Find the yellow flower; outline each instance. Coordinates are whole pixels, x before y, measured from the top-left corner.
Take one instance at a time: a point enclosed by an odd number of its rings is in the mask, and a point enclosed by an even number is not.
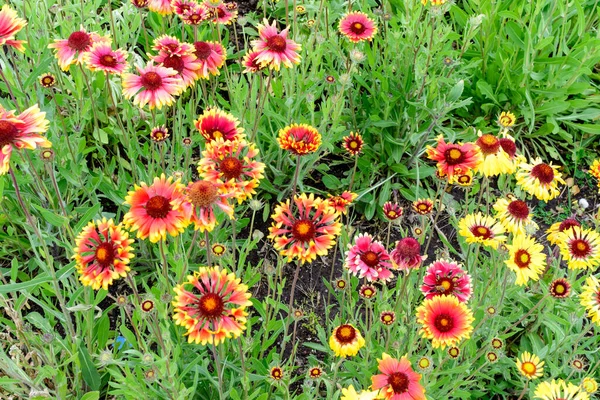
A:
[[[507,231],[514,235],[521,234],[525,234],[527,226],[537,226],[532,220],[533,215],[527,203],[522,200],[514,198],[499,198],[493,206],[497,213],[496,217],[498,218]]]
[[[516,363],[517,367],[522,375],[528,379],[536,379],[542,376],[543,372],[543,366],[545,363],[537,356],[528,352],[523,352],[517,360]]]
[[[584,229],[579,226],[573,226],[572,228],[563,232],[558,243],[560,248],[561,253],[564,259],[567,263],[569,269],[586,269],[584,268],[595,269],[600,263],[600,236],[596,231],[588,229]]]
[[[523,190],[541,200],[546,202],[558,196],[560,192],[557,188],[559,183],[566,184],[556,166],[542,162],[541,158],[535,158],[530,164],[523,162],[519,164],[519,169],[516,174],[517,183]]]
[[[534,238],[521,234],[515,236],[511,245],[507,245],[509,252],[509,259],[505,261],[507,266],[517,274],[516,285],[526,285],[529,279],[537,281],[540,275],[544,270],[546,266],[546,256],[543,252],[544,248],[541,244],[537,243]]]
[[[357,393],[352,384],[347,388],[342,388],[342,396],[340,400],[372,400],[376,399],[379,391],[378,390],[374,391],[362,391],[361,393]]]
[[[480,130],[478,133],[479,137],[475,144],[479,147],[484,160],[482,162],[478,168],[478,172],[481,172],[485,177],[496,176],[502,174],[513,174],[516,169],[516,159],[512,157],[503,149],[499,138],[490,134],[482,134]]]
[[[566,383],[561,379],[557,381],[555,380],[549,381],[539,383],[535,390],[535,399],[550,400],[558,400],[562,399],[577,400],[589,400],[589,396],[584,392],[580,392],[580,388],[571,383]]]
[[[589,276],[586,280],[586,284],[582,286],[582,292],[580,295],[580,304],[586,308],[589,318],[591,318],[594,323],[600,325],[600,282],[597,278],[593,276]]]
[[[498,118],[498,124],[503,128],[510,128],[515,125],[516,120],[516,116],[511,112],[508,112],[502,111]]]
[[[497,249],[500,243],[505,241],[506,236],[502,234],[506,231],[504,228],[495,218],[488,216],[484,216],[479,212],[476,214],[470,214],[459,221],[459,234],[465,238],[467,243],[478,243]]]
[[[595,393],[598,389],[598,384],[595,379],[590,377],[585,377],[587,378],[584,378],[581,385],[587,393],[591,394]]]
[[[360,348],[364,347],[365,341],[360,332],[356,328],[349,324],[344,324],[335,328],[330,338],[329,343],[330,347],[334,352],[336,356],[341,357],[353,356],[357,354]]]

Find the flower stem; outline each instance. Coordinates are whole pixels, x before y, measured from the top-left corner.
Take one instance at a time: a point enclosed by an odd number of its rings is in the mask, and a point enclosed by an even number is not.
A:
[[[97,114],[96,111],[96,107],[94,97],[94,93],[93,93],[88,79],[82,64],[79,64],[80,69],[82,73],[84,81],[88,90],[88,95],[91,101],[92,106],[92,110],[94,121],[94,125],[97,129],[99,127]]]
[[[217,373],[218,381],[218,385],[219,399],[221,400],[225,400],[225,397],[223,391],[223,381],[222,370],[221,361],[216,347],[213,342],[212,346],[212,350],[215,362],[215,369]]]
[[[209,239],[209,235],[208,231],[205,230],[205,243],[206,241],[205,247],[206,245],[207,264],[210,268],[212,265],[211,249]]]

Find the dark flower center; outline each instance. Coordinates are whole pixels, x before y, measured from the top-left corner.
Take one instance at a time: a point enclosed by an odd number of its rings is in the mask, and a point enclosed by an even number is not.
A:
[[[350,29],[352,32],[358,35],[362,34],[366,29],[366,28],[363,23],[358,22],[354,22],[356,23],[351,24]]]
[[[47,87],[51,87],[54,83],[54,78],[51,76],[45,76],[42,78],[42,82],[43,86]]]
[[[519,249],[515,254],[514,258],[514,262],[518,267],[523,269],[529,267],[531,261],[531,257],[529,253],[525,250],[523,249]]]
[[[583,258],[587,256],[591,253],[591,247],[588,242],[585,241],[581,239],[574,239],[570,244],[570,246],[571,254],[579,258]]]
[[[215,293],[206,293],[200,297],[197,301],[197,305],[199,314],[206,319],[214,319],[222,315],[224,308],[224,303],[222,297]]]
[[[101,56],[100,61],[101,65],[105,66],[106,67],[113,67],[113,68],[117,65],[117,61],[116,58],[111,55],[108,54]]]
[[[529,215],[529,208],[526,202],[519,200],[514,200],[508,204],[507,209],[510,215],[517,219],[522,220],[526,220]]]
[[[217,197],[217,193],[218,191],[216,185],[208,181],[201,180],[193,183],[189,190],[189,197],[190,201],[194,206],[199,207],[207,207],[214,203]]]
[[[114,258],[114,247],[112,243],[108,242],[103,242],[97,246],[95,253],[95,258],[98,264],[103,268],[109,267],[113,265]]]
[[[12,144],[16,138],[18,134],[18,129],[10,122],[4,120],[0,120],[0,151],[6,144]]]
[[[307,242],[314,239],[315,234],[316,230],[313,222],[309,220],[297,220],[293,225],[292,229],[292,233],[294,237],[297,241],[303,242]]]
[[[397,245],[396,249],[398,254],[404,259],[412,259],[420,254],[420,244],[416,239],[409,237],[400,240]]]
[[[558,231],[561,232],[572,228],[576,226],[578,227],[582,225],[576,220],[572,218],[569,218],[565,220],[559,225]]]
[[[447,163],[447,164],[451,165],[455,165],[459,164],[463,162],[465,158],[464,154],[460,149],[456,148],[449,148],[444,152],[444,156]]]
[[[200,14],[194,13],[195,14],[191,14],[189,17],[190,22],[194,23],[192,24],[197,24],[201,22],[202,20],[202,18]]]
[[[368,251],[360,255],[360,259],[368,266],[370,267],[374,267],[379,264],[379,258],[378,254],[372,251]]]
[[[452,317],[449,315],[445,314],[441,314],[435,317],[434,325],[436,329],[443,333],[445,333],[449,331],[453,328],[454,323]]]
[[[169,199],[162,196],[157,195],[149,199],[145,206],[147,214],[153,218],[165,218],[172,209]]]
[[[454,288],[454,283],[450,278],[446,277],[442,277],[437,280],[436,285],[436,289],[439,295],[444,294],[448,295],[452,293]]]
[[[162,79],[158,73],[154,72],[147,72],[142,75],[141,79],[141,83],[144,88],[148,90],[155,90],[162,86]]]
[[[239,159],[230,156],[223,159],[219,165],[220,172],[222,173],[224,178],[227,180],[235,179],[239,178],[242,173],[243,166]]]
[[[500,147],[500,143],[498,139],[494,136],[490,134],[485,134],[478,139],[476,143],[480,148],[482,153],[486,155],[496,154]]]
[[[205,42],[195,42],[194,45],[195,49],[194,53],[198,60],[206,60],[211,55],[212,49],[209,43]]]
[[[550,165],[543,163],[537,165],[532,168],[531,175],[535,178],[537,178],[540,183],[544,184],[548,184],[552,182],[554,178],[554,173],[553,169]]]
[[[225,11],[220,8],[217,8],[216,13],[217,11],[217,16],[218,18],[222,18],[226,16]]]
[[[286,48],[286,39],[279,35],[275,35],[268,39],[267,43],[267,47],[271,50],[277,52],[283,52]]]
[[[390,374],[388,379],[388,383],[392,388],[395,394],[403,393],[407,392],[410,382],[408,377],[405,373],[399,372],[395,372]]]
[[[338,341],[343,344],[347,344],[353,342],[356,337],[356,329],[350,325],[344,324],[346,325],[341,325],[336,331],[335,335]]]
[[[80,31],[76,31],[71,34],[68,39],[68,46],[77,51],[83,51],[87,49],[91,44],[91,36],[84,32]]]
[[[473,235],[478,238],[482,238],[486,240],[492,237],[492,231],[487,227],[479,225],[475,226],[473,226],[470,230]]]
[[[184,63],[182,59],[179,55],[172,54],[167,57],[162,63],[164,67],[171,68],[175,70],[179,73],[181,74],[183,72],[184,68]]]
[[[500,145],[505,152],[512,158],[515,156],[516,152],[516,146],[515,142],[510,139],[506,138],[501,138],[500,140],[499,138]]]

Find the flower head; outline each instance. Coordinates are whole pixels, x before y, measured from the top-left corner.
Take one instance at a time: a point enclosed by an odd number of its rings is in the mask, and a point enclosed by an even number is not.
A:
[[[356,193],[345,191],[341,195],[335,196],[330,196],[328,199],[330,206],[334,208],[338,213],[345,214],[347,213],[347,209],[357,197],[358,196]]]
[[[526,192],[534,196],[538,199],[546,202],[558,196],[560,192],[557,187],[559,183],[566,184],[556,166],[542,162],[541,158],[535,158],[530,164],[523,162],[519,164],[519,168],[516,174],[517,184]]]
[[[399,218],[403,215],[403,209],[397,203],[393,203],[388,201],[388,202],[384,203],[383,208],[384,217],[390,221],[393,221]]]
[[[254,73],[260,71],[266,66],[257,61],[257,57],[262,53],[258,51],[250,50],[243,58],[242,62],[242,66],[244,67],[243,73]]]
[[[388,326],[393,324],[396,320],[396,316],[394,312],[392,311],[382,311],[380,314],[380,319],[381,323]]]
[[[163,35],[156,38],[153,42],[152,49],[159,53],[173,54],[181,56],[191,53],[194,49],[192,45],[187,43],[183,43],[179,41],[176,37],[167,35]]]
[[[32,150],[38,147],[51,147],[51,143],[45,138],[40,135],[48,130],[49,121],[45,118],[46,112],[41,112],[38,106],[34,105],[17,116],[15,110],[7,111],[0,106],[0,175],[6,174],[9,169],[9,164],[10,158],[13,148],[20,149],[28,149]]]
[[[281,149],[292,152],[292,154],[301,156],[315,152],[321,144],[321,136],[315,128],[306,124],[292,124],[280,130],[277,140]]]
[[[208,142],[221,138],[226,141],[232,141],[243,138],[243,128],[239,127],[239,120],[229,113],[221,110],[215,107],[210,107],[205,110],[194,123],[195,127]]]
[[[504,262],[509,268],[517,274],[516,285],[526,285],[530,279],[533,281],[539,280],[539,276],[546,269],[546,255],[543,253],[544,247],[533,238],[524,234],[519,234],[513,237],[512,244],[505,245],[509,251],[509,258]]]
[[[84,58],[84,62],[91,71],[100,71],[112,74],[122,74],[127,68],[127,64],[126,59],[128,55],[126,51],[120,49],[116,50],[113,50],[109,42],[101,41],[93,44],[88,52],[85,53]]]
[[[577,386],[571,383],[567,383],[561,379],[557,381],[553,379],[551,382],[546,381],[541,383],[536,386],[534,396],[535,399],[550,400],[561,400],[565,399],[570,400],[589,400],[589,396]]]
[[[163,16],[172,14],[173,13],[173,9],[171,5],[171,0],[149,0],[148,2],[148,6],[149,10],[157,13]]]
[[[499,138],[491,134],[482,134],[479,132],[480,135],[475,144],[478,146],[482,155],[482,161],[478,169],[486,177],[496,176],[502,174],[510,174],[515,173],[516,165],[512,158],[503,148]]]
[[[566,261],[569,269],[596,269],[600,262],[600,236],[596,231],[589,229],[584,229],[579,226],[574,226],[570,229],[563,231],[562,236],[559,240],[559,247],[564,260]]]
[[[342,396],[339,400],[373,400],[377,398],[379,391],[361,391],[360,393],[356,392],[356,391],[353,385],[351,385],[347,388],[342,388]]]
[[[355,356],[361,348],[365,346],[365,341],[360,332],[351,324],[343,324],[334,329],[329,340],[329,345],[336,356],[345,358],[348,356]]]
[[[548,240],[551,244],[556,245],[563,241],[563,237],[562,233],[570,230],[575,227],[581,227],[581,225],[576,219],[572,218],[568,218],[562,221],[552,224],[550,228],[546,231]]]
[[[421,290],[427,300],[436,296],[445,295],[455,295],[460,302],[465,303],[468,301],[472,294],[471,278],[467,272],[461,268],[459,264],[453,262],[442,260],[437,260],[428,267],[421,288]]]
[[[285,29],[279,34],[276,27],[276,21],[273,21],[272,25],[268,25],[268,20],[264,19],[263,24],[258,24],[258,31],[260,38],[251,42],[254,50],[260,52],[256,59],[260,64],[279,71],[281,64],[288,68],[292,68],[294,64],[299,64],[301,58],[297,51],[301,51],[301,46],[292,40],[287,38],[288,28]]]
[[[515,115],[511,112],[502,111],[498,118],[498,123],[500,127],[506,129],[511,128],[515,125],[516,119]]]
[[[135,6],[136,8],[141,9],[147,7],[148,3],[149,0],[131,0],[131,4]]]
[[[354,245],[348,245],[349,249],[346,253],[345,267],[353,274],[361,278],[365,278],[369,281],[374,281],[378,280],[385,281],[390,280],[393,276],[391,269],[390,257],[382,243],[373,240],[373,237],[369,233],[364,233],[356,236]]]
[[[234,273],[230,273],[219,267],[201,267],[194,274],[187,277],[187,282],[177,285],[174,289],[176,296],[173,302],[175,323],[185,328],[189,343],[194,342],[204,345],[208,343],[216,345],[231,337],[238,337],[246,328],[245,324],[247,313],[245,309],[252,304],[249,300],[251,296],[246,285],[241,283]]]
[[[519,371],[522,375],[528,379],[536,379],[542,376],[543,372],[543,366],[545,363],[541,361],[539,357],[526,351],[517,358],[516,365]]]
[[[56,53],[55,56],[58,60],[59,65],[63,71],[69,70],[70,66],[75,63],[80,64],[84,62],[85,54],[90,51],[93,45],[98,42],[102,42],[110,44],[111,40],[107,37],[102,37],[94,33],[88,33],[85,29],[81,28],[81,30],[71,33],[68,39],[57,39],[52,43],[48,45],[48,48],[55,49]]]
[[[308,372],[308,376],[312,379],[316,379],[321,377],[323,373],[323,371],[320,367],[316,366],[312,367],[311,367]]]
[[[432,345],[434,348],[452,346],[469,337],[473,329],[472,323],[474,319],[472,312],[464,303],[459,302],[458,298],[452,295],[440,295],[429,299],[425,299],[421,306],[417,309],[417,322],[423,326],[419,332],[424,337],[432,340]]]
[[[491,363],[495,363],[497,362],[499,357],[497,352],[495,351],[490,351],[486,353],[486,359]]]
[[[571,286],[569,282],[564,278],[558,278],[551,282],[549,288],[549,292],[552,297],[562,299],[560,298],[565,298],[569,296],[571,292]]]
[[[459,234],[466,239],[466,243],[479,243],[497,250],[499,244],[507,238],[503,233],[505,232],[504,227],[492,217],[483,215],[479,212],[476,214],[470,214],[459,221]]]
[[[477,170],[482,158],[479,147],[471,143],[461,144],[463,143],[454,144],[445,142],[440,134],[436,148],[428,146],[426,151],[429,158],[437,162],[437,169],[447,176],[449,183],[453,182],[455,176],[461,175],[466,173],[470,170]]]
[[[174,96],[178,95],[184,90],[185,86],[183,81],[179,76],[177,71],[171,68],[167,68],[160,66],[154,66],[151,61],[145,68],[136,67],[139,74],[125,73],[122,76],[123,93],[124,97],[129,98],[134,97],[133,103],[141,108],[148,104],[150,109],[156,108],[160,109],[164,106],[171,105],[175,100]]]
[[[210,181],[221,187],[223,191],[230,193],[235,193],[233,197],[237,199],[240,204],[245,200],[252,197],[263,176],[265,165],[255,159],[258,155],[258,150],[254,144],[251,144],[242,138],[235,140],[224,140],[222,137],[207,143],[205,149],[202,153],[203,157],[198,164],[198,172],[203,179]]]
[[[413,202],[412,205],[413,210],[419,214],[423,215],[427,215],[431,213],[433,210],[434,205],[432,200],[428,198],[424,199],[418,199]]]
[[[210,9],[203,4],[193,4],[179,15],[183,22],[187,25],[197,26],[211,18],[212,14]]]
[[[56,83],[56,77],[52,74],[48,72],[43,74],[39,76],[39,81],[42,86],[46,88],[50,88],[54,86]]]
[[[533,214],[525,201],[514,198],[499,198],[493,206],[497,213],[497,217],[506,230],[514,235],[526,233],[526,228],[531,225],[536,226],[532,219]]]
[[[182,17],[185,12],[196,6],[198,6],[198,3],[194,0],[171,0],[171,6],[173,10],[174,13],[180,17]]]
[[[150,187],[142,182],[140,186],[135,185],[134,190],[129,192],[126,198],[126,203],[132,207],[123,217],[123,222],[128,229],[138,230],[137,237],[141,239],[149,238],[151,242],[155,243],[162,239],[166,239],[167,232],[172,236],[176,236],[183,231],[189,225],[192,211],[192,205],[186,201],[183,191],[183,186],[178,182],[172,182],[172,178],[167,179],[163,173],[160,178],[156,177]]]
[[[193,211],[191,216],[191,220],[194,224],[195,229],[201,232],[208,231],[212,231],[217,224],[217,221],[214,212],[215,206],[221,210],[232,219],[234,211],[228,202],[226,198],[231,197],[232,193],[224,193],[219,191],[219,187],[210,181],[203,180],[199,180],[189,184],[185,191],[188,201],[193,205]]]
[[[173,75],[182,79],[182,84],[184,88],[193,86],[198,78],[197,73],[201,66],[193,53],[178,54],[167,51],[161,51],[158,55],[151,57],[152,61],[156,63],[159,66],[172,69],[177,71],[177,75]]]
[[[278,381],[282,379],[284,375],[282,368],[281,368],[277,366],[275,367],[273,367],[270,372],[270,376],[273,380]]]
[[[378,360],[378,369],[382,373],[371,377],[373,390],[380,390],[380,396],[388,400],[426,400],[425,391],[420,383],[421,375],[417,373],[412,369],[410,361],[404,356],[399,360],[393,358],[383,352],[382,359]]]
[[[293,199],[295,207],[291,208],[289,199],[276,206],[274,214],[272,215],[273,223],[269,230],[268,238],[273,240],[276,248],[281,254],[289,259],[297,258],[303,263],[313,261],[319,255],[326,255],[328,251],[335,243],[335,238],[340,234],[341,224],[338,220],[338,214],[329,205],[327,201],[321,198],[315,198],[313,194],[307,195],[303,193]]]
[[[349,40],[354,43],[357,43],[361,41],[371,41],[374,36],[377,32],[377,28],[373,20],[370,19],[367,14],[360,12],[351,12],[344,15],[340,21],[338,27],[339,31]]]
[[[586,392],[590,394],[591,394],[595,393],[598,389],[598,384],[596,380],[594,378],[590,377],[585,377],[583,380],[581,385]]]
[[[80,281],[86,286],[90,286],[95,290],[103,289],[108,290],[108,286],[112,284],[115,279],[126,276],[130,268],[128,264],[134,255],[130,252],[134,249],[130,246],[134,241],[120,225],[115,225],[112,220],[104,219],[91,222],[81,231],[76,240],[73,258],[76,262],[76,268],[80,276]]]
[[[165,125],[161,125],[163,126],[159,126],[152,128],[150,135],[151,140],[156,143],[161,143],[165,141],[170,135],[168,130]]]
[[[600,281],[594,276],[590,276],[586,278],[586,283],[581,287],[582,291],[580,295],[580,304],[586,308],[588,317],[595,323],[600,326]]]
[[[27,42],[15,39],[15,35],[28,24],[24,19],[18,17],[16,11],[11,8],[8,4],[5,4],[0,11],[0,46],[5,44],[14,48],[19,51],[24,52],[25,48],[23,44]]]
[[[219,69],[224,65],[227,57],[225,48],[219,42],[203,41],[198,41],[194,43],[194,54],[197,60],[200,64],[200,68],[196,71],[197,75],[197,78],[208,79],[211,75],[215,76],[220,75]]]
[[[362,136],[357,132],[350,132],[350,134],[344,137],[343,140],[342,147],[352,156],[356,156],[360,154],[362,150],[364,143]]]
[[[426,258],[426,256],[421,256],[421,247],[418,241],[411,237],[406,237],[396,242],[396,246],[390,255],[394,269],[399,269],[407,272],[412,269],[417,269]]]
[[[359,296],[366,299],[370,299],[374,297],[377,293],[377,290],[375,286],[368,284],[370,285],[362,285],[359,290]]]
[[[461,352],[459,348],[454,346],[447,348],[447,354],[453,359],[457,359],[460,355]]]

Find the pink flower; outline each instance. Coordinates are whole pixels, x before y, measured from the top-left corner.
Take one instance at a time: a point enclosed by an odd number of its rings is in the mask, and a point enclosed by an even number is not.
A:
[[[201,68],[201,64],[197,61],[195,56],[191,53],[181,55],[162,51],[151,59],[160,66],[167,68],[171,68],[177,71],[178,75],[177,76],[181,78],[185,87],[193,86],[197,78],[197,71]]]
[[[152,49],[160,53],[160,52],[164,52],[170,54],[176,54],[182,56],[190,53],[194,51],[194,47],[188,43],[183,43],[179,41],[176,37],[166,35],[162,35],[154,40]]]
[[[278,34],[275,20],[272,25],[268,25],[268,20],[264,19],[264,24],[258,24],[258,30],[260,39],[252,41],[253,50],[261,52],[256,58],[256,61],[262,65],[279,71],[281,63],[288,68],[293,67],[293,64],[299,64],[301,58],[297,52],[301,50],[301,46],[292,40],[287,38],[288,28]]]
[[[86,54],[92,47],[95,43],[100,42],[110,43],[111,42],[110,38],[100,36],[94,33],[87,33],[82,27],[81,30],[72,33],[68,39],[56,39],[55,42],[48,45],[48,48],[52,48],[57,50],[55,56],[58,60],[59,65],[63,71],[68,71],[71,65],[75,63],[80,64],[83,62]]]
[[[378,369],[382,373],[371,377],[372,383],[372,389],[376,390],[381,389],[380,394],[385,400],[426,400],[425,391],[420,383],[421,375],[415,372],[412,368],[409,360],[404,356],[399,360],[392,358],[387,354],[383,353],[382,358],[379,362]]]
[[[13,47],[19,51],[24,52],[25,49],[23,45],[25,41],[14,40],[14,36],[24,27],[27,25],[27,22],[23,19],[17,17],[17,12],[10,7],[9,5],[5,4],[0,11],[0,46],[5,44],[9,46]]]
[[[151,61],[145,68],[136,67],[140,75],[128,73],[123,74],[123,95],[127,98],[135,97],[133,103],[143,108],[147,103],[151,109],[156,108],[161,109],[163,106],[172,104],[175,100],[173,96],[179,95],[185,87],[181,78],[179,78],[176,70],[158,66],[154,66]]]
[[[466,303],[472,295],[471,279],[467,272],[461,268],[459,264],[453,262],[442,260],[438,260],[431,264],[428,268],[425,276],[423,280],[424,283],[421,288],[422,293],[425,295],[426,299],[430,299],[436,296],[443,295],[453,295],[457,297],[460,302]]]
[[[409,237],[402,239],[396,243],[396,247],[390,254],[394,268],[407,271],[411,269],[419,268],[422,262],[426,257],[422,257],[420,254],[421,249],[419,243],[416,239]]]
[[[258,51],[249,51],[244,57],[242,61],[242,65],[246,68],[241,72],[245,73],[249,73],[247,72],[254,73],[260,71],[265,67],[257,61],[257,57],[262,53]]]
[[[173,13],[173,9],[171,5],[171,0],[149,0],[148,3],[148,7],[150,11],[156,12],[160,14],[161,15],[168,15]]]
[[[350,250],[346,252],[346,257],[345,266],[353,274],[361,278],[365,277],[369,281],[379,280],[384,281],[391,279],[393,275],[391,271],[390,256],[382,244],[378,241],[374,241],[371,235],[364,233],[356,237],[354,246],[349,246]]]
[[[209,2],[205,2],[204,4],[212,15],[211,22],[218,23],[227,25],[231,24],[234,19],[236,19],[238,14],[237,7],[231,7],[232,3],[222,3],[215,7],[211,6]]]
[[[128,55],[126,51],[119,49],[113,51],[111,45],[107,42],[96,42],[85,55],[85,63],[91,71],[101,71],[114,74],[122,74],[127,68],[126,59]]]
[[[370,41],[377,32],[377,28],[373,20],[372,20],[365,14],[361,12],[350,12],[343,17],[339,24],[339,31],[351,41],[351,42],[356,43],[367,40]]]
[[[200,64],[200,67],[197,71],[197,78],[208,79],[211,74],[216,76],[220,74],[219,68],[220,68],[224,65],[226,58],[226,50],[220,43],[208,41],[199,41],[194,43],[194,54]]]
[[[185,10],[181,16],[184,23],[188,25],[194,25],[192,26],[198,25],[210,17],[210,11],[205,5],[201,4],[195,4],[186,11]]]

